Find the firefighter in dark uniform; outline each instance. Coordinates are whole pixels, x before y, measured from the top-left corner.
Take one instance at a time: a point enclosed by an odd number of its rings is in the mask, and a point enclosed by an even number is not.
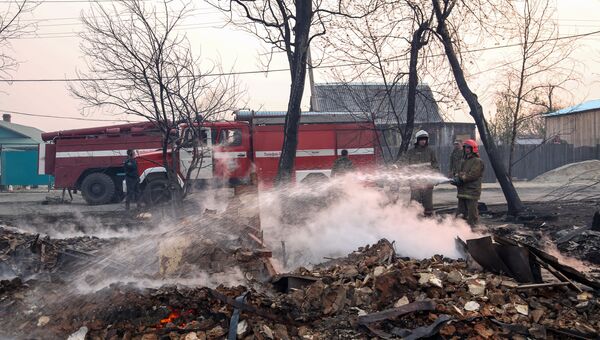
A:
[[[137,202],[138,198],[139,183],[139,179],[137,162],[134,156],[135,155],[134,150],[130,149],[127,152],[127,157],[124,163],[125,177],[127,193],[126,194],[126,210],[130,210],[130,205],[132,201]]]
[[[422,129],[415,134],[416,142],[413,148],[407,151],[407,152],[402,161],[407,164],[416,171],[423,171],[432,170],[439,171],[439,165],[434,150],[428,146],[429,136],[427,132]],[[433,213],[433,185],[429,183],[412,182],[410,183],[411,193],[411,201],[416,201],[422,205],[424,209],[424,216],[431,216]]]
[[[482,180],[484,169],[484,163],[479,156],[477,143],[470,139],[465,141],[463,146],[464,150],[464,158],[459,173],[452,179],[451,183],[457,186],[458,194],[458,207],[456,215],[463,215],[469,225],[472,227],[476,226],[479,221],[478,202],[481,195],[482,187]]]
[[[453,178],[459,174],[460,168],[462,162],[464,157],[464,153],[462,144],[461,140],[458,139],[454,141],[454,148],[450,156],[449,173],[448,177]]]
[[[353,170],[354,168],[353,163],[348,157],[348,152],[345,148],[341,152],[341,157],[335,160],[335,161],[332,167],[331,173],[331,177],[335,177],[341,175],[342,175]]]

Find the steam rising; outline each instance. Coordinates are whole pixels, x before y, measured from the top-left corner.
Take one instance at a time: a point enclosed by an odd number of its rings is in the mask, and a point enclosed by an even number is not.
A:
[[[423,258],[438,254],[456,258],[461,255],[455,248],[455,236],[465,239],[477,237],[463,221],[452,218],[422,218],[422,207],[397,198],[408,198],[407,188],[412,184],[433,184],[443,182],[448,179],[438,174],[421,171],[405,171],[397,170],[375,174],[354,173],[334,179],[311,183],[305,183],[260,193],[261,222],[266,243],[276,253],[281,247],[281,241],[285,241],[289,269],[321,262],[327,257],[343,256],[362,246],[375,243],[382,238],[394,241],[398,255]],[[47,230],[53,238],[92,235],[107,239],[103,248],[94,253],[93,260],[68,272],[72,285],[68,290],[73,294],[97,290],[116,282],[134,282],[141,287],[156,287],[166,284],[180,284],[212,287],[221,283],[232,285],[247,283],[245,273],[233,266],[215,269],[214,262],[209,262],[211,270],[207,271],[200,263],[211,257],[210,248],[237,249],[240,230],[233,227],[232,218],[241,220],[256,213],[256,207],[240,200],[230,217],[228,203],[232,200],[231,191],[220,191],[205,191],[196,196],[202,198],[190,204],[194,211],[215,210],[212,215],[195,214],[178,221],[164,219],[150,228],[147,224],[128,228],[105,227],[101,220],[81,215],[80,220],[87,230],[53,227]]]
[[[417,204],[393,199],[395,192],[390,193],[389,187],[407,187],[412,183],[428,183],[433,184],[443,182],[446,178],[438,174],[421,172],[417,174],[412,174],[396,171],[376,175],[355,173],[323,183],[304,185],[287,188],[284,196],[275,191],[261,196],[261,214],[265,240],[275,249],[280,249],[281,240],[285,242],[289,256],[288,267],[320,263],[327,257],[336,257],[343,256],[362,246],[375,243],[382,237],[394,242],[398,255],[420,259],[439,254],[453,258],[459,258],[460,254],[455,247],[455,238],[469,239],[482,236],[473,232],[465,222],[452,217],[426,218],[421,217],[422,207]],[[295,218],[290,224],[281,224],[280,220],[285,220],[287,213],[305,218],[299,223],[295,223]],[[282,210],[277,209],[276,200],[293,201]],[[376,183],[384,187],[366,186],[365,181],[371,184]]]

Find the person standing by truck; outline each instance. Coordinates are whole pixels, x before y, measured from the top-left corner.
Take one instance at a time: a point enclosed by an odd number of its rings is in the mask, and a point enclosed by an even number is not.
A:
[[[130,205],[133,200],[139,205],[138,199],[139,183],[139,179],[137,162],[135,159],[135,153],[133,149],[129,149],[127,152],[127,157],[124,162],[125,178],[127,192],[126,195],[126,210],[130,210]]]
[[[479,221],[478,202],[481,195],[482,187],[482,181],[484,170],[484,164],[479,156],[477,143],[470,139],[464,142],[464,160],[461,165],[459,173],[451,180],[451,184],[456,185],[457,189],[458,207],[456,215],[463,215],[463,217],[471,227],[475,227]]]
[[[341,152],[341,157],[335,160],[335,161],[332,167],[331,173],[331,177],[334,177],[342,175],[351,171],[354,169],[353,162],[349,159],[348,154],[348,150],[344,149]]]
[[[403,163],[407,163],[411,169],[411,171],[420,172],[429,170],[438,171],[439,169],[437,158],[434,151],[429,146],[429,136],[427,132],[422,129],[415,134],[416,140],[415,146],[407,152],[402,161]],[[424,209],[424,215],[427,217],[433,215],[433,184],[426,182],[410,182],[411,196],[411,201],[416,201],[422,205]]]
[[[456,139],[454,142],[454,148],[450,156],[449,173],[447,178],[452,178],[456,176],[460,170],[460,167],[464,157],[464,153],[461,139]]]

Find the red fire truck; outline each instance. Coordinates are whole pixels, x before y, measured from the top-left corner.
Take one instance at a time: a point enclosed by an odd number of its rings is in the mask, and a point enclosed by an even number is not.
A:
[[[165,197],[166,171],[162,164],[161,141],[158,132],[150,122],[107,127],[66,131],[42,134],[45,142],[45,172],[54,175],[57,188],[79,189],[89,204],[103,204],[122,199],[123,162],[128,148],[138,150],[138,167],[140,174],[140,188],[145,198],[152,203]],[[191,179],[198,183],[218,182],[224,184],[248,183],[254,172],[262,188],[270,186],[275,178],[283,139],[283,126],[286,112],[259,112],[240,110],[235,113],[235,121],[203,122],[201,128],[201,158],[198,162],[201,166],[191,170]],[[347,149],[356,167],[364,169],[375,165],[379,157],[376,134],[372,120],[348,113],[323,113],[304,112],[301,119],[294,177],[297,182],[317,177],[329,177],[332,164],[343,149]],[[179,154],[175,155],[181,185],[193,161],[192,134],[187,126],[181,124],[179,133],[183,138]],[[172,155],[168,154],[169,162],[173,161]]]

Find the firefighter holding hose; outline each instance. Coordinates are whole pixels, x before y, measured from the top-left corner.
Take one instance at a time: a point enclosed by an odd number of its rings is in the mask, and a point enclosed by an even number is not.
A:
[[[407,151],[406,155],[404,157],[403,162],[408,164],[411,167],[415,167],[415,171],[425,171],[430,170],[438,171],[439,167],[436,155],[433,149],[429,148],[429,136],[427,132],[422,129],[415,134],[416,142],[413,148]],[[416,201],[422,205],[424,209],[424,216],[431,216],[433,213],[433,184],[426,181],[414,181],[410,184],[411,192],[411,201]]]
[[[457,175],[452,179],[450,183],[457,186],[458,207],[456,215],[463,215],[469,225],[472,227],[476,226],[479,220],[478,203],[482,189],[482,180],[484,169],[484,164],[479,155],[477,143],[474,140],[470,139],[465,141],[463,145],[464,153],[464,158]]]

